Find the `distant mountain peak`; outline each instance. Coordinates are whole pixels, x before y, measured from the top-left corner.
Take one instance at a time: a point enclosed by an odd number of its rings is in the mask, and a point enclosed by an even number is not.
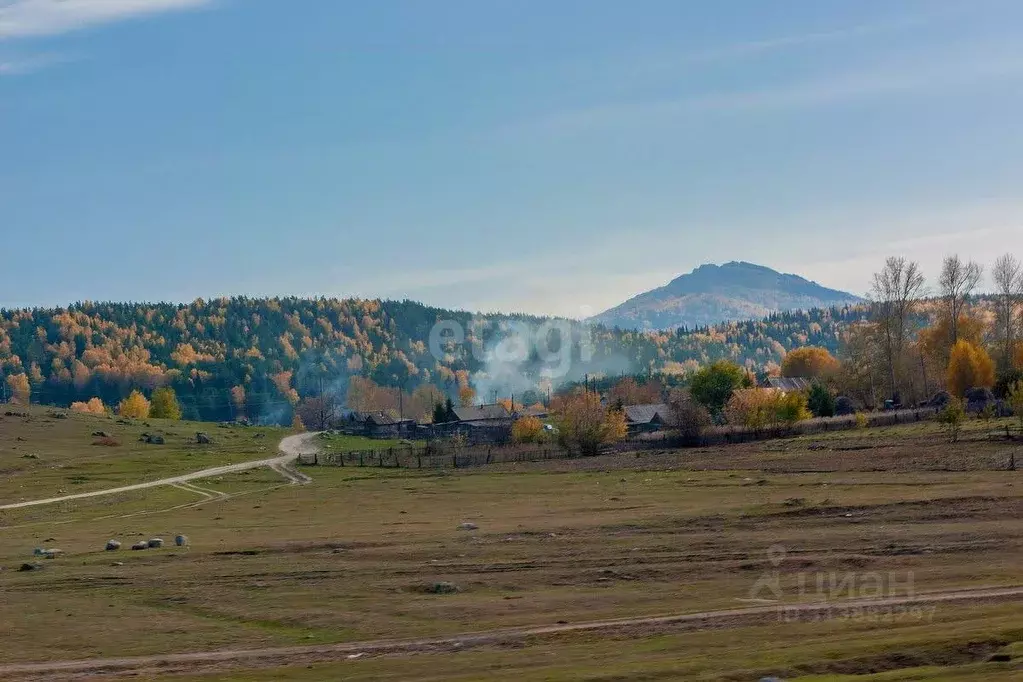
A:
[[[592,318],[593,322],[625,328],[673,329],[682,326],[701,326],[728,321],[763,317],[779,311],[825,307],[855,303],[861,299],[849,293],[829,288],[794,274],[784,274],[765,266],[741,261],[731,261],[721,265],[704,264],[658,288],[638,295]]]

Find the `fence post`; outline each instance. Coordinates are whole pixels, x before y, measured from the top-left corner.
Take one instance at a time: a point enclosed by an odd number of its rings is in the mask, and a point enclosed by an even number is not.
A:
[[[360,450],[359,453],[359,466],[362,467],[364,466],[364,452]]]
[[[422,454],[420,450],[418,453],[417,451],[417,456],[418,468],[422,470]]]

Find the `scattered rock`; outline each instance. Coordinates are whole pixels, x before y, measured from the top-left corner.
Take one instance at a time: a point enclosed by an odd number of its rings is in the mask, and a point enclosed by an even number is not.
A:
[[[182,547],[188,545],[188,540],[187,536],[181,535],[177,535],[175,538],[175,546]]]
[[[787,498],[782,504],[787,507],[800,507],[806,504],[806,498]]]
[[[153,434],[146,432],[141,435],[139,441],[148,444],[161,445],[165,444],[165,440],[163,436],[159,434]]]
[[[22,455],[22,458],[29,459],[38,459],[38,455],[31,453],[27,453],[29,454]]]
[[[153,538],[148,540],[147,544],[149,548],[162,548],[164,542],[162,538]]]
[[[139,541],[132,545],[131,550],[145,550],[149,548],[148,542],[144,541]]]
[[[20,436],[19,436],[15,438],[17,442],[26,442],[26,439]]]
[[[111,566],[116,567],[122,566],[125,564],[122,562],[118,561],[111,563]]]
[[[115,551],[121,549],[121,544],[118,540],[111,539],[106,543],[105,550],[108,551]]]
[[[113,437],[108,432],[100,430],[101,431],[96,431],[92,433],[92,436],[95,437],[104,438],[108,438]]]
[[[464,522],[458,525],[458,530],[466,530],[470,531],[479,529],[476,524],[469,522]]]
[[[36,563],[27,563],[27,562],[20,565],[19,571],[21,572],[38,571],[43,569],[43,565]]]
[[[258,433],[254,434],[253,438],[256,439],[262,439],[266,437],[265,433],[259,432],[261,433]]]
[[[207,433],[201,432],[196,432],[196,443],[199,444],[208,445],[213,443],[212,439]]]
[[[422,587],[421,591],[431,594],[451,594],[459,592],[460,590],[458,586],[449,582],[436,582]]]

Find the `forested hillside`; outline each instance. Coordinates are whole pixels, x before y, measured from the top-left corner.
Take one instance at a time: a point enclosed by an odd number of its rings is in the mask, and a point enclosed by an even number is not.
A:
[[[504,322],[541,325],[544,319],[517,315],[480,315],[434,308],[410,301],[227,298],[186,304],[82,303],[62,309],[0,310],[0,397],[64,406],[95,397],[112,406],[137,387],[147,394],[159,386],[174,387],[187,417],[220,420],[245,415],[252,419],[287,422],[298,398],[329,390],[345,401],[350,385],[399,387],[411,395],[417,388],[454,397],[475,388],[480,400],[579,378],[585,374],[662,372],[679,375],[717,358],[728,358],[756,370],[779,364],[786,350],[809,344],[836,350],[843,326],[865,315],[859,307],[779,314],[759,321],[739,322],[708,328],[646,333],[573,323],[572,359],[565,374],[550,379],[535,355],[509,373],[506,366],[498,373],[487,354],[472,354],[469,344],[446,344],[439,360],[429,349],[430,331],[439,320],[453,320],[468,330],[472,320],[483,323],[485,346]],[[372,381],[351,383],[352,377],[363,377]],[[592,352],[580,351],[588,338]]]

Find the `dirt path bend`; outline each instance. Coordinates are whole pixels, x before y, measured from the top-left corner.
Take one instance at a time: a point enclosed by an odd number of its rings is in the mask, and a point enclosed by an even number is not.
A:
[[[870,613],[870,609],[894,609],[957,602],[969,604],[1023,600],[1023,586],[1016,586],[927,593],[890,598],[838,600],[822,603],[778,604],[717,611],[606,620],[493,630],[442,637],[399,640],[381,640],[305,646],[278,647],[243,650],[198,651],[149,656],[0,665],[0,680],[67,680],[90,679],[96,675],[136,677],[157,670],[162,674],[243,668],[272,667],[330,661],[353,660],[374,656],[409,654],[423,652],[455,652],[481,646],[519,645],[530,638],[581,633],[601,634],[626,633],[639,634],[662,631],[669,628],[693,630],[747,626],[775,622],[790,622]]]
[[[238,472],[265,466],[269,467],[294,483],[304,484],[312,481],[309,477],[295,470],[291,465],[301,454],[313,452],[316,448],[312,441],[317,433],[302,433],[284,437],[278,447],[279,453],[276,457],[215,467],[168,478],[102,490],[29,501],[0,505],[0,510],[16,509],[133,491],[167,485],[183,484],[189,481]]]

